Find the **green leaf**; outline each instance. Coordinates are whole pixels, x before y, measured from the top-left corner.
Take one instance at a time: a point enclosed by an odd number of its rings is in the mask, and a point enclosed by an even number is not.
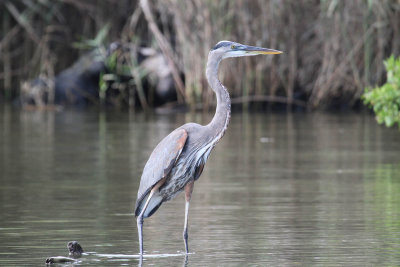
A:
[[[372,88],[365,88],[363,95],[361,97],[365,105],[372,107],[376,115],[377,123],[384,123],[387,127],[391,127],[395,124],[400,125],[400,58],[396,59],[393,55],[384,61],[384,63],[387,73],[387,82],[380,87]]]

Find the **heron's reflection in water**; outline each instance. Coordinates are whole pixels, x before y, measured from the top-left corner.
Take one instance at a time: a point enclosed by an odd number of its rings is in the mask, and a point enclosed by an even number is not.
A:
[[[188,266],[189,258],[189,254],[185,254],[184,257],[184,258],[183,262],[182,267],[186,267]],[[142,255],[140,255],[139,258],[139,262],[138,267],[142,267],[143,265],[143,263],[144,259],[143,261],[144,256]]]

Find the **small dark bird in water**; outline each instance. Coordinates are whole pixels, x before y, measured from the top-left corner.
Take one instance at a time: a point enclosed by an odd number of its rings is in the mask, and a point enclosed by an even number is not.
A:
[[[67,246],[69,251],[69,256],[75,258],[77,258],[81,257],[82,253],[84,252],[80,244],[76,241],[70,241]]]
[[[143,255],[143,242],[142,233],[143,219],[149,217],[160,207],[162,203],[174,198],[178,193],[184,190],[186,203],[185,208],[185,218],[183,235],[186,253],[189,253],[188,244],[188,210],[194,183],[200,176],[211,151],[217,143],[223,136],[227,128],[230,119],[231,103],[228,91],[221,83],[218,78],[218,68],[221,61],[226,58],[233,57],[251,56],[262,54],[279,54],[283,52],[276,50],[245,45],[229,41],[221,41],[209,52],[206,72],[206,76],[209,83],[216,95],[217,101],[216,112],[212,120],[209,124],[204,126],[193,123],[187,123],[173,131],[158,144],[150,156],[144,168],[139,187],[135,209],[139,238],[140,254]]]
[[[52,257],[47,258],[45,262],[47,265],[51,264],[60,263],[64,263],[75,262],[77,258],[79,258],[81,257],[83,252],[84,252],[80,244],[76,241],[70,241],[69,243],[68,241],[67,247],[69,252],[69,256],[71,257],[58,256]]]

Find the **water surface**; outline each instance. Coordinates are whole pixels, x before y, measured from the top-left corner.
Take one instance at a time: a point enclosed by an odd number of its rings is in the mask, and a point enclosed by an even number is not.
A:
[[[144,244],[147,255],[142,266],[333,266],[398,265],[400,261],[400,131],[378,126],[371,116],[356,114],[234,114],[226,135],[213,151],[201,178],[195,185],[190,211],[189,226],[189,245],[192,253],[185,260],[182,236],[184,216],[184,196],[180,195],[160,208],[157,213],[144,222]],[[188,121],[207,123],[212,116],[199,114],[155,115],[66,111],[62,112],[20,112],[7,108],[1,108],[0,116],[0,266],[41,266],[48,256],[66,256],[68,240],[77,240],[89,254],[75,265],[109,266],[138,265],[138,242],[133,209],[142,169],[150,153],[159,140],[175,128]]]

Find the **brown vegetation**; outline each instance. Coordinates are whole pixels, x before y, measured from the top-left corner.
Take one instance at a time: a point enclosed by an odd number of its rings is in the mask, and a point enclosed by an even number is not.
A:
[[[289,103],[303,101],[313,108],[321,108],[339,104],[351,106],[358,102],[365,86],[383,83],[384,75],[383,60],[391,54],[400,55],[400,0],[256,0],[252,1],[240,0],[205,1],[201,0],[151,0],[150,10],[164,41],[170,49],[171,54],[167,56],[185,77],[184,92],[180,93],[187,103],[194,105],[201,102],[206,105],[213,105],[215,100],[204,77],[204,69],[209,49],[217,42],[224,39],[282,50],[284,55],[265,58],[233,59],[235,64],[223,64],[222,78],[236,101],[285,99]],[[166,54],[165,50],[143,14],[138,1],[118,0],[95,1],[69,0],[50,1],[18,0],[5,0],[0,5],[1,22],[0,35],[0,89],[3,95],[13,97],[20,80],[36,77],[42,74],[51,77],[71,63],[78,53],[72,43],[95,38],[96,34],[108,23],[110,27],[105,42],[109,43],[116,40],[160,48]]]

